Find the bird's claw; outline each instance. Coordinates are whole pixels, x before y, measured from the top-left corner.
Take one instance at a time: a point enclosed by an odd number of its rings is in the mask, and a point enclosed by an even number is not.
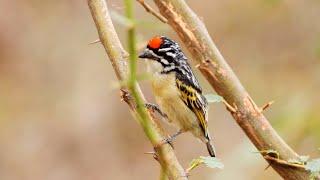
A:
[[[146,108],[153,111],[157,111],[162,117],[167,118],[169,117],[163,112],[161,110],[158,105],[150,103],[146,103],[145,106]]]

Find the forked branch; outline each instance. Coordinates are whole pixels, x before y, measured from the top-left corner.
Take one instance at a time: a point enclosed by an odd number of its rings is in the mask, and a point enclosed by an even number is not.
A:
[[[104,47],[111,62],[118,79],[121,83],[127,81],[129,72],[129,69],[127,64],[128,60],[128,54],[123,48],[120,42],[111,20],[105,0],[88,0],[88,4],[98,32],[100,40]],[[139,97],[141,102],[145,103],[144,97],[137,83],[133,85],[131,84],[129,88],[126,86],[122,86],[122,96],[123,100],[127,102],[131,110],[134,115],[139,121],[146,135],[154,147],[161,143],[164,138],[164,133],[160,126],[156,122],[154,114],[151,112],[147,112],[145,108],[141,106],[137,106],[136,98]],[[161,165],[164,171],[169,179],[176,179],[187,180],[184,170],[178,161],[171,146],[166,144],[158,148],[155,148],[155,156]],[[131,99],[130,93],[134,96]]]

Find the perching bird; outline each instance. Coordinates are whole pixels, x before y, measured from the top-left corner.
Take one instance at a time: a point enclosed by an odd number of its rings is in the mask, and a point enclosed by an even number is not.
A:
[[[208,130],[208,104],[206,99],[202,94],[202,90],[187,61],[186,57],[177,43],[167,37],[161,36],[157,36],[149,40],[148,44],[144,51],[138,57],[147,59],[149,71],[153,74],[152,83],[152,90],[160,110],[166,115],[169,122],[177,126],[179,130],[172,138],[183,132],[191,132],[195,137],[199,138],[202,142],[206,143],[210,156],[215,157],[215,151],[214,147],[211,143],[211,139]]]

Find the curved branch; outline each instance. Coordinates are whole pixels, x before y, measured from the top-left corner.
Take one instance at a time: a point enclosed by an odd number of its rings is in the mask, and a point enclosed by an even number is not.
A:
[[[299,157],[283,140],[272,127],[266,118],[257,107],[237,77],[224,59],[212,40],[209,35],[206,28],[202,22],[183,0],[154,0],[159,9],[161,14],[168,20],[168,24],[175,30],[186,46],[194,58],[199,64],[199,69],[219,95],[223,96],[227,102],[235,107],[236,111],[234,112],[230,111],[234,118],[258,150],[273,150],[279,153],[279,158],[285,161],[292,159],[298,159]],[[310,174],[309,172],[304,169],[299,169],[288,166],[266,159],[275,170],[285,179],[308,179]]]
[[[108,55],[117,76],[120,82],[124,82],[128,77],[128,67],[127,63],[128,59],[128,54],[123,48],[120,42],[115,30],[108,12],[107,4],[106,4],[105,0],[88,0],[88,4],[93,18],[97,28],[100,40],[104,47]],[[139,97],[141,102],[144,103],[145,102],[144,97],[137,83],[131,87],[127,87],[123,86],[121,89],[124,93],[122,97],[128,104],[131,110],[135,116],[139,121],[146,135],[154,147],[161,143],[164,138],[164,132],[161,128],[156,122],[153,112],[146,112],[145,108],[140,106],[137,107],[136,102],[135,96]],[[154,149],[156,151],[154,156],[160,163],[162,167],[165,171],[169,178],[174,180],[178,179],[187,180],[184,170],[178,161],[171,146],[166,144]],[[134,98],[131,98],[126,89],[129,89],[131,93],[135,93]]]

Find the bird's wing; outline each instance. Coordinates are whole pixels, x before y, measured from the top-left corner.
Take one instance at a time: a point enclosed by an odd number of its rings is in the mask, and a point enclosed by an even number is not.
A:
[[[208,117],[207,112],[208,104],[204,96],[194,88],[191,86],[184,83],[178,79],[176,79],[176,84],[181,94],[180,96],[183,101],[191,111],[193,111],[197,118],[199,122],[199,124],[204,133],[205,137],[208,137]]]

